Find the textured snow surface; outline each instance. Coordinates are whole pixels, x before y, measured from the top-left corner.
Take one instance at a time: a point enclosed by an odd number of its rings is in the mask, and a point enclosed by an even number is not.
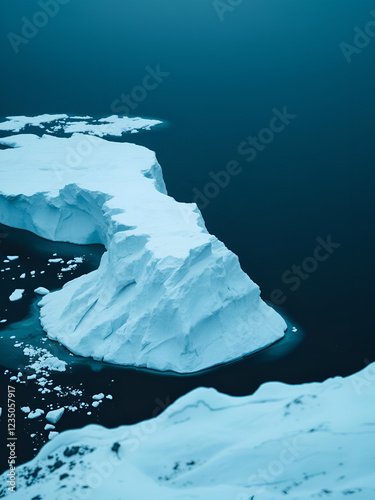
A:
[[[95,500],[106,498],[113,500],[266,500],[291,499],[371,500],[375,499],[375,424],[374,420],[375,392],[375,363],[361,372],[345,379],[338,377],[324,382],[291,386],[274,382],[265,384],[252,396],[237,398],[218,393],[213,389],[199,388],[179,399],[155,419],[111,430],[95,425],[62,433],[44,446],[35,459],[23,466],[18,467],[18,492],[4,494],[15,499],[30,499],[39,494],[38,500],[67,500],[88,498]],[[0,485],[5,491],[7,477],[5,473],[0,479]]]
[[[6,121],[0,123],[0,131],[8,131],[17,132],[25,130],[28,127],[37,127],[45,129],[49,132],[60,132],[68,134],[79,132],[99,136],[120,136],[125,133],[133,133],[142,130],[149,130],[154,127],[163,123],[159,120],[136,117],[131,117],[114,115],[96,120],[90,116],[82,117],[77,116],[71,117],[65,114],[53,115],[44,114],[35,117],[19,116],[13,116],[7,117]]]
[[[41,322],[49,337],[59,341],[75,353],[114,363],[181,372],[193,372],[236,359],[270,345],[283,336],[286,325],[283,319],[260,299],[259,289],[241,269],[237,257],[206,230],[201,214],[195,204],[178,203],[167,195],[160,167],[153,152],[135,144],[111,142],[100,138],[79,134],[66,138],[21,134],[0,140],[11,148],[0,151],[0,223],[31,231],[47,239],[81,244],[102,243],[107,247],[98,270],[68,283],[62,290],[48,294],[41,301]],[[89,153],[81,146],[90,140]]]

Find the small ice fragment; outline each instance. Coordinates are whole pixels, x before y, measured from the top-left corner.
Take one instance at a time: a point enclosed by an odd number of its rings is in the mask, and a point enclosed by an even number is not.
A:
[[[100,394],[96,394],[92,396],[93,399],[98,401],[103,399],[106,396],[102,393],[98,393]]]
[[[58,422],[61,418],[65,410],[65,408],[61,408],[54,410],[47,413],[46,418],[50,423],[54,424]]]
[[[43,413],[44,415],[44,410],[38,408],[34,411],[32,411],[28,414],[28,418],[30,419],[34,419],[40,417]]]
[[[20,298],[21,300],[25,291],[24,289],[17,289],[10,295],[9,299],[11,302],[20,300]]]
[[[49,291],[47,288],[43,287],[39,287],[35,289],[34,292],[39,295],[46,295],[50,292]]]

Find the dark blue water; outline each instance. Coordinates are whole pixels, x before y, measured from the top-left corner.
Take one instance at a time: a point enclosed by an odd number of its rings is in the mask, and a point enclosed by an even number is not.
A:
[[[349,65],[340,48],[342,42],[353,44],[355,27],[364,28],[370,20],[374,4],[368,0],[355,3],[351,0],[245,0],[221,21],[211,0],[192,0],[183,3],[172,0],[115,1],[82,0],[62,6],[59,13],[15,54],[7,37],[9,31],[21,33],[24,15],[30,20],[39,9],[37,2],[24,0],[8,5],[0,17],[0,60],[2,69],[0,115],[30,115],[59,112],[103,116],[112,114],[123,94],[129,94],[144,80],[148,66],[169,74],[132,109],[133,115],[152,116],[169,121],[169,128],[122,138],[154,149],[161,164],[169,193],[180,201],[192,201],[197,190],[203,194],[214,174],[225,170],[229,161],[237,161],[242,173],[230,178],[230,183],[201,207],[208,229],[239,256],[243,269],[261,286],[263,298],[270,301],[275,289],[281,290],[281,311],[306,334],[303,341],[286,355],[268,363],[243,361],[197,377],[170,377],[124,370],[120,376],[112,412],[99,408],[99,421],[106,425],[116,425],[152,416],[156,398],[172,400],[197,385],[212,385],[230,394],[249,394],[263,381],[276,379],[292,383],[324,379],[329,376],[350,374],[375,359],[373,296],[374,215],[373,208],[375,140],[374,60],[375,38],[354,54]],[[249,162],[237,151],[240,144],[269,125],[276,109],[286,106],[289,114],[297,115]],[[320,238],[326,241],[329,235],[339,247],[315,268],[311,260]],[[91,376],[92,367],[86,366],[70,377],[82,377],[88,385],[98,383]],[[87,423],[84,417],[71,416],[66,426],[76,427]],[[103,368],[101,375],[104,386],[113,379],[112,368]],[[303,263],[314,271],[294,271]],[[298,287],[295,273],[302,272]]]

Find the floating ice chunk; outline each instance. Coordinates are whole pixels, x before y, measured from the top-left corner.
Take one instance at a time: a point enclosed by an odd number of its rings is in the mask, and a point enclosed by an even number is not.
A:
[[[37,408],[39,409],[33,410],[35,411],[30,411],[28,414],[28,418],[31,419],[35,419],[39,417],[43,414],[44,414],[44,410]]]
[[[51,430],[55,429],[55,426],[51,424],[46,424],[44,428],[46,430]]]
[[[25,279],[26,278],[26,274],[24,273],[23,272],[20,276],[20,279]]]
[[[39,127],[43,124],[52,122],[68,118],[68,115],[62,114],[48,115],[50,114],[42,114],[44,115],[33,116],[35,117],[19,116],[11,116],[7,117],[7,121],[0,123],[0,130],[18,132],[23,129],[27,126],[37,126]]]
[[[106,396],[102,393],[98,393],[100,394],[96,394],[92,396],[92,400],[93,399],[98,401],[101,400]]]
[[[55,437],[59,435],[59,432],[55,431],[50,431],[48,435],[48,439],[51,440],[55,438]]]
[[[12,302],[16,301],[21,300],[25,291],[25,289],[17,289],[10,295],[9,300]]]
[[[31,410],[29,406],[24,406],[20,408],[22,412],[27,413],[25,414],[30,413]]]
[[[53,410],[48,412],[46,416],[46,420],[53,424],[57,423],[61,418],[64,413],[65,409],[66,408],[58,408],[60,409]]]
[[[13,261],[19,259],[19,256],[7,256],[7,258],[9,261]]]
[[[34,292],[39,295],[43,295],[43,296],[48,294],[49,293],[50,293],[48,289],[44,287],[39,287],[35,289]]]
[[[54,371],[65,371],[67,363],[55,357],[47,351],[39,358],[28,366],[33,369],[37,372],[40,372],[46,369]]]

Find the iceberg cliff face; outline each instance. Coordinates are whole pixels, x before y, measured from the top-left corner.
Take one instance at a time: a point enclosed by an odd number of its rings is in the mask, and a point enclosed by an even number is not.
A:
[[[65,431],[44,446],[35,459],[17,469],[18,488],[15,493],[6,491],[8,478],[5,472],[0,478],[0,496],[17,499],[62,500],[80,499],[145,500],[281,500],[287,498],[295,500],[310,500],[324,498],[335,500],[350,498],[357,500],[369,500],[375,498],[374,402],[375,394],[375,363],[361,372],[347,378],[336,377],[325,382],[290,386],[274,382],[264,384],[254,395],[247,397],[231,397],[206,388],[197,389],[179,399],[155,419],[110,430],[93,424],[82,429]]]
[[[239,358],[269,345],[282,337],[286,328],[284,320],[260,299],[259,289],[241,269],[237,257],[206,230],[202,217],[195,204],[178,203],[167,195],[160,167],[153,152],[130,143],[117,143],[80,134],[65,138],[24,134],[1,139],[1,143],[12,147],[0,151],[0,223],[28,230],[48,239],[80,244],[101,243],[107,248],[98,270],[70,282],[61,290],[45,296],[41,302],[41,322],[49,337],[59,341],[74,353],[114,363],[187,373]]]

